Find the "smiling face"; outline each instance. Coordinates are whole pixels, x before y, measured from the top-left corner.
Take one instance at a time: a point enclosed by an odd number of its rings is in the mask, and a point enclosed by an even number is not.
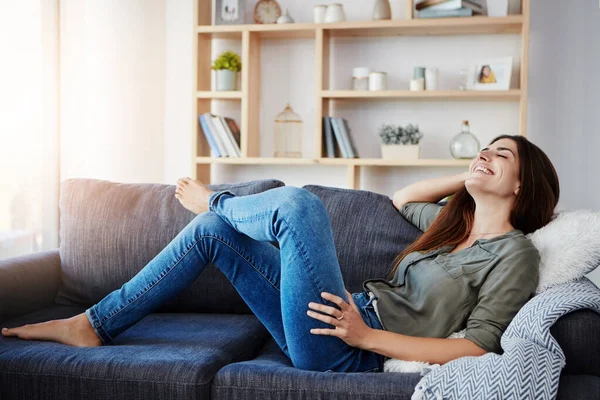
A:
[[[479,155],[471,161],[469,168],[470,174],[469,178],[465,182],[465,186],[467,190],[472,196],[477,193],[495,194],[500,197],[508,197],[515,196],[520,191],[519,170],[519,157],[517,143],[510,139],[504,138],[498,140],[480,151]]]

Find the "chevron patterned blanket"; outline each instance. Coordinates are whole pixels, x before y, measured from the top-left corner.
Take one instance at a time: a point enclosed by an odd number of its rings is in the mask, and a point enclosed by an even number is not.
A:
[[[550,327],[563,315],[582,308],[588,308],[600,313],[600,290],[588,278],[584,277],[574,282],[554,286],[535,296],[524,305],[513,319],[502,336],[501,343],[504,354],[488,353],[479,357],[463,357],[430,369],[418,383],[412,396],[412,400],[432,399],[436,400],[473,399],[499,400],[508,399],[556,399],[561,371],[566,362],[563,351],[550,333]]]

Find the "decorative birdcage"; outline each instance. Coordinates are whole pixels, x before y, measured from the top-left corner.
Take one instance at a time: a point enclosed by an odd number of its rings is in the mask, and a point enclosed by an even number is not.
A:
[[[301,153],[302,147],[302,130],[303,124],[299,115],[295,113],[289,104],[287,104],[284,110],[275,117],[275,129],[274,133],[275,145],[274,157],[302,157]]]

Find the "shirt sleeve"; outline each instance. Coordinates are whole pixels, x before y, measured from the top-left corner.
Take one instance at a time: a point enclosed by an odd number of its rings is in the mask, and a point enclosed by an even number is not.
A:
[[[539,262],[540,258],[538,250],[534,246],[523,249],[517,250],[499,262],[488,275],[480,289],[477,303],[468,319],[466,328],[465,337],[487,351],[502,354],[502,349],[500,344],[501,336],[517,313],[528,300],[534,296],[539,280]]]
[[[423,202],[409,202],[402,206],[399,211],[407,220],[422,231],[427,230],[444,206],[435,203]]]

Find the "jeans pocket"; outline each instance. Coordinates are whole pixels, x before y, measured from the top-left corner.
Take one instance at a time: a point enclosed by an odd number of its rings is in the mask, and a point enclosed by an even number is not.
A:
[[[383,330],[383,329],[372,304],[362,306],[362,313],[365,317],[365,322],[369,327],[374,329]]]

